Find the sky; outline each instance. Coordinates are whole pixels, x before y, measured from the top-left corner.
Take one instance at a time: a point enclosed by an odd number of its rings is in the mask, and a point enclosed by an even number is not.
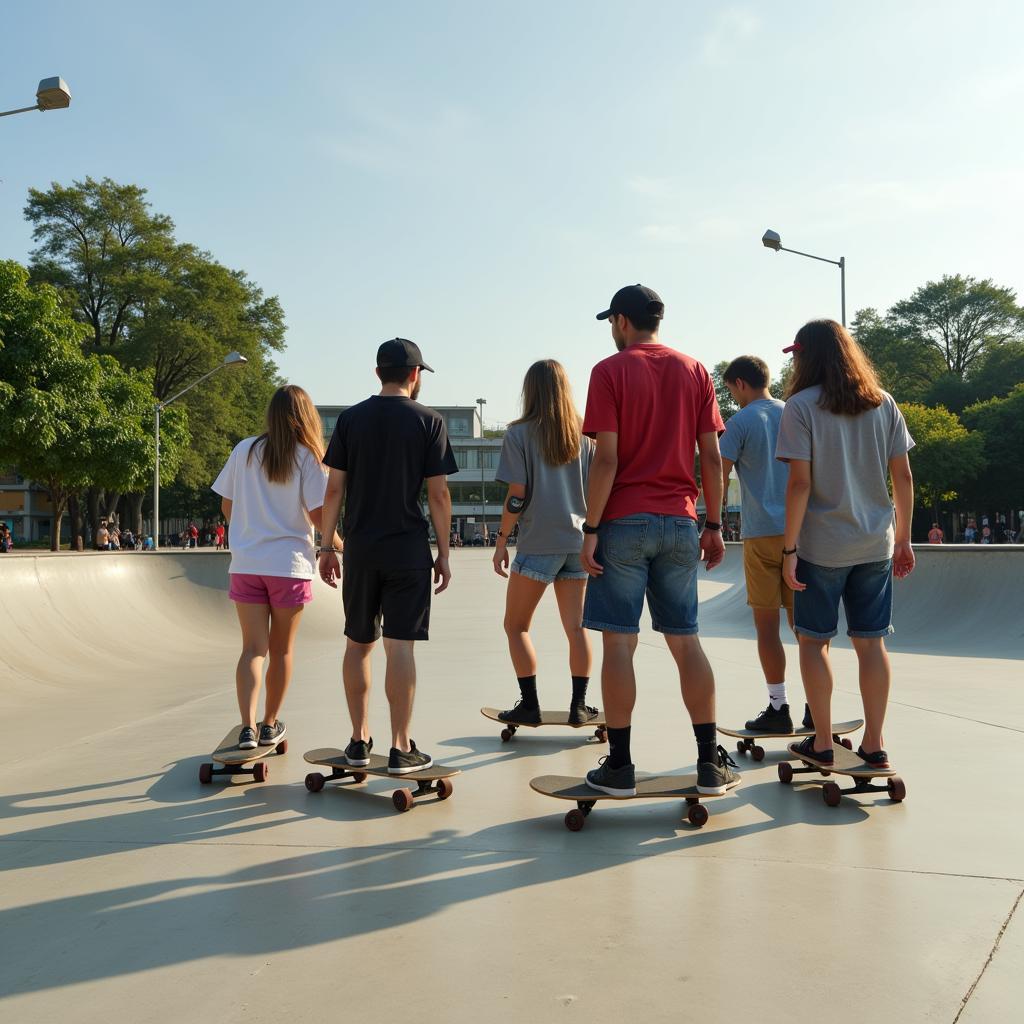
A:
[[[534,360],[554,357],[565,364],[582,407],[592,364],[614,351],[607,326],[593,319],[620,285],[641,282],[658,290],[667,305],[661,339],[708,364],[750,352],[781,368],[783,348],[806,319],[839,315],[839,269],[761,246],[760,237],[770,227],[792,248],[847,262],[848,317],[863,307],[885,308],[942,274],[965,273],[1024,291],[1021,110],[1024,105],[1024,4],[1000,0],[968,5],[959,0],[864,0],[856,4],[798,0],[732,4],[692,0],[520,0],[516,4],[249,0],[142,2],[50,0],[5,8],[0,29],[0,109],[30,105],[39,78],[60,74],[74,94],[71,109],[0,119],[0,257],[28,261],[33,242],[22,214],[28,189],[92,176],[143,185],[155,209],[172,217],[178,234],[281,298],[289,327],[280,372],[323,404],[352,404],[373,392],[375,347],[396,334],[416,340],[437,376],[426,375],[421,401],[440,406],[485,400],[488,428],[516,417],[523,373]]]

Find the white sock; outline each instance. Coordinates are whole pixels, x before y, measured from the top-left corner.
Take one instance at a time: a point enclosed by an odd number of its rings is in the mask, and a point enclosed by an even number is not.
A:
[[[779,683],[771,683],[767,684],[771,705],[774,710],[778,711],[783,705],[787,703],[786,686],[785,682]]]

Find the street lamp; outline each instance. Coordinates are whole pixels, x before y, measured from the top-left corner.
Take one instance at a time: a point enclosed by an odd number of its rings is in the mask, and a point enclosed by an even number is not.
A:
[[[842,325],[846,327],[845,257],[842,257],[837,261],[783,247],[779,233],[769,229],[762,235],[762,242],[765,247],[778,251],[785,251],[832,264],[840,267],[841,279],[841,297]]]
[[[154,406],[155,422],[155,460],[153,506],[153,528],[154,550],[159,549],[160,542],[159,529],[160,447],[160,419],[162,410],[220,370],[226,368],[243,365],[248,362],[247,358],[236,351],[232,351],[214,368],[168,399],[156,402]]]
[[[0,112],[0,117],[36,110],[42,111],[67,108],[71,101],[71,93],[65,81],[61,77],[57,76],[44,79],[40,81],[36,94],[37,103],[31,106]]]
[[[486,544],[487,538],[485,488],[484,456],[485,448],[483,443],[484,439],[483,407],[486,403],[486,399],[478,398],[476,401],[480,423],[481,431],[481,445],[479,451],[479,455],[481,471],[481,504],[482,508],[481,529],[481,536]]]

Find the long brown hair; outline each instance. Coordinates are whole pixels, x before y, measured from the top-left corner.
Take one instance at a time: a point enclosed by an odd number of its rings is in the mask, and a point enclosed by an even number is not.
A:
[[[787,398],[812,386],[820,385],[822,390],[818,405],[835,414],[855,415],[882,405],[883,393],[876,371],[869,358],[845,328],[834,320],[822,319],[808,322],[798,332],[794,341],[793,372],[786,394]]]
[[[546,462],[553,466],[561,466],[572,462],[580,456],[582,437],[581,432],[582,422],[574,402],[568,376],[563,366],[555,360],[542,360],[533,364],[525,375],[522,392],[522,416],[513,423],[531,423],[537,433],[541,452]]]
[[[247,463],[251,460],[255,449],[260,446],[260,463],[269,481],[275,483],[287,483],[296,469],[296,450],[298,445],[304,445],[320,461],[324,454],[321,420],[309,395],[299,386],[288,384],[277,389],[269,402],[266,414],[266,429],[249,448]]]

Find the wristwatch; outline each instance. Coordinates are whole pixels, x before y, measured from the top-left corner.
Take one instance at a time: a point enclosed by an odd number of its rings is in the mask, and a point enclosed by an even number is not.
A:
[[[599,528],[594,526],[589,525],[587,522],[584,522],[581,527],[582,531],[585,535],[594,535],[599,532]]]
[[[704,529],[710,530],[714,532],[720,532],[722,528],[722,524],[719,522],[715,522],[705,521]]]

